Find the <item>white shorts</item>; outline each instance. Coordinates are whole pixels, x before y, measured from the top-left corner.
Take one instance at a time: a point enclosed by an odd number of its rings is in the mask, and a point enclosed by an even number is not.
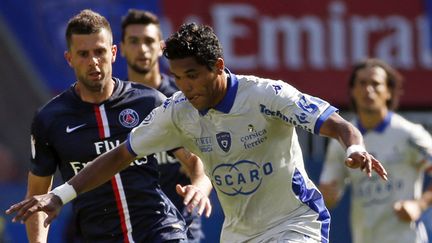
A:
[[[262,242],[275,243],[318,243],[321,241],[317,241],[314,239],[310,238],[310,237],[298,232],[294,231],[285,231],[287,232],[282,232],[272,236],[270,239],[264,241]]]

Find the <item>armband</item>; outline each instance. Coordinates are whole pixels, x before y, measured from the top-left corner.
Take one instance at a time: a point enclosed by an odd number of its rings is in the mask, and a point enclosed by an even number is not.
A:
[[[75,190],[72,185],[71,185],[66,182],[66,183],[57,187],[51,191],[49,192],[51,193],[58,196],[61,200],[63,204],[64,205],[75,198],[77,195],[77,194]]]

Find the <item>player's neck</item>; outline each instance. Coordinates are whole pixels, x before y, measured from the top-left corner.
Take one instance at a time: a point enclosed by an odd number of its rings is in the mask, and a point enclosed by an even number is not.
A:
[[[78,81],[74,87],[75,91],[82,101],[94,104],[99,104],[103,102],[109,98],[112,94],[114,89],[114,81],[112,78],[111,80],[107,82],[105,86],[98,90],[92,90],[86,87]]]
[[[217,89],[218,91],[218,95],[215,97],[213,107],[214,107],[222,101],[226,94],[228,90],[228,76],[224,71],[221,75],[217,77],[218,81]]]
[[[388,113],[388,109],[382,109],[378,111],[359,111],[357,114],[359,120],[362,126],[367,129],[373,129],[379,125],[386,117]]]
[[[128,79],[135,82],[141,83],[147,86],[157,89],[160,87],[162,81],[161,79],[161,75],[158,68],[154,68],[147,73],[146,74],[138,73],[130,69],[128,69]]]

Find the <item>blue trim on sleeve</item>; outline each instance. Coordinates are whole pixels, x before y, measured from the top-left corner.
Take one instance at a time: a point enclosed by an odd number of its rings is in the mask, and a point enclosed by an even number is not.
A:
[[[126,146],[128,150],[132,155],[137,156],[137,155],[133,150],[131,146],[130,137],[131,134],[129,132],[126,142]]]
[[[327,120],[328,117],[335,112],[339,111],[338,110],[338,109],[332,106],[329,106],[321,115],[318,119],[315,124],[314,130],[314,134],[319,134],[319,131],[321,127],[325,120]]]
[[[306,183],[301,173],[296,168],[293,175],[292,183],[292,187],[293,191],[297,197],[300,201],[308,206],[314,211],[319,214],[317,220],[321,222],[321,242],[325,243],[329,243],[329,235],[331,216],[324,203],[323,197],[321,193],[315,188],[307,188]]]

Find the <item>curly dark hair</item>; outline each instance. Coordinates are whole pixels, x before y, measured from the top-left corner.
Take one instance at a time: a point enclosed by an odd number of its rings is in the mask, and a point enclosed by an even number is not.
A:
[[[109,23],[106,18],[99,14],[89,9],[86,9],[81,11],[81,12],[70,19],[67,26],[65,36],[66,36],[67,46],[70,50],[71,43],[71,39],[73,34],[88,34],[99,33],[103,29],[108,30],[111,35],[111,43],[112,41],[112,31]]]
[[[178,31],[171,35],[166,41],[166,45],[163,51],[163,55],[168,59],[180,59],[190,57],[194,57],[198,64],[205,65],[209,70],[213,69],[217,59],[223,57],[223,50],[219,41],[212,28],[206,25],[199,25],[195,23],[190,23],[186,24],[183,24]]]
[[[349,79],[349,88],[350,92],[353,89],[355,80],[357,76],[358,71],[365,68],[376,67],[380,67],[386,72],[387,76],[386,84],[389,89],[391,94],[391,98],[387,102],[387,108],[390,110],[396,110],[399,104],[399,100],[402,93],[402,89],[403,77],[398,71],[382,60],[375,58],[368,58],[359,62],[354,65]],[[355,112],[357,108],[351,94],[350,96],[350,102]]]
[[[129,9],[127,14],[126,15],[122,17],[121,28],[122,31],[121,36],[123,42],[124,40],[126,27],[133,24],[137,24],[148,25],[152,24],[156,25],[159,31],[159,35],[160,39],[162,39],[162,35],[160,27],[160,22],[157,16],[154,14],[148,11],[141,10],[135,9]]]

